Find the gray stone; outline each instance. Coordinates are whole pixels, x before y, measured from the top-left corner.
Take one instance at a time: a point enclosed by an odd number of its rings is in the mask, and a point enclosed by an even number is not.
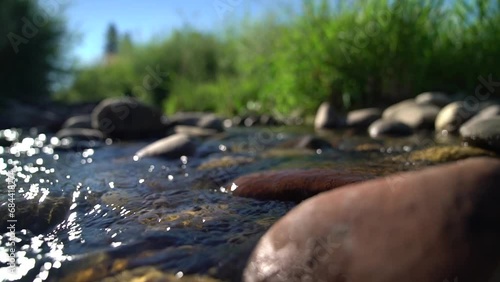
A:
[[[62,128],[88,128],[88,129],[92,128],[91,116],[89,115],[81,115],[77,116],[74,116],[67,119],[62,126]]]
[[[205,115],[199,119],[196,125],[197,126],[201,128],[208,129],[213,129],[219,132],[225,131],[224,130],[224,128],[222,120],[216,116],[212,114],[207,114],[209,115]]]
[[[495,117],[500,115],[500,105],[490,105],[482,110],[474,116],[471,118],[461,126],[460,131],[461,132],[464,130],[469,130],[466,128],[475,126],[477,123],[490,118]]]
[[[92,127],[101,131],[108,136],[113,138],[132,139],[145,138],[157,136],[165,136],[166,127],[163,121],[162,113],[158,110],[150,106],[144,104],[132,98],[110,98],[99,103],[93,111],[91,116],[92,120]]]
[[[56,137],[60,139],[69,138],[71,138],[81,140],[101,140],[105,138],[104,134],[100,131],[95,129],[79,128],[63,128],[56,133]]]
[[[403,110],[406,108],[415,106],[416,105],[417,105],[414,99],[407,99],[393,105],[392,105],[384,110],[382,115],[383,119],[389,119],[393,117],[396,112]]]
[[[420,94],[415,97],[415,100],[417,104],[431,104],[437,106],[441,108],[447,105],[452,102],[452,100],[449,96],[442,92],[425,92]]]
[[[392,109],[390,108],[384,112],[384,119],[390,119],[399,121],[405,124],[414,129],[433,129],[436,117],[441,109],[435,105],[429,104],[419,104],[412,102],[402,102],[404,103],[394,106]]]
[[[463,127],[460,129],[460,133],[464,141],[469,145],[475,146],[486,149],[496,151],[494,152],[500,153],[500,116],[489,118],[478,121],[472,126]]]
[[[399,121],[391,120],[379,119],[371,124],[368,130],[369,135],[373,138],[388,136],[407,136],[413,134],[413,130],[407,125]]]
[[[452,133],[457,133],[459,130],[461,125],[471,118],[478,111],[478,107],[469,106],[460,100],[459,102],[454,102],[449,104],[442,109],[441,110],[436,118],[435,125],[435,129],[437,132],[441,132],[445,134]]]
[[[196,151],[196,145],[187,135],[183,134],[175,134],[168,137],[159,140],[145,147],[137,152],[136,156],[140,158],[154,156],[160,156],[168,158],[178,158],[182,156],[192,156]]]
[[[201,127],[191,126],[187,126],[177,125],[179,126],[175,126],[174,131],[177,133],[184,134],[188,136],[195,137],[209,137],[214,135],[218,133],[218,131],[214,129],[200,128]]]
[[[362,128],[366,128],[372,123],[377,120],[381,118],[382,114],[381,110],[377,108],[368,108],[364,109],[361,109],[352,111],[347,114],[346,123],[348,127]]]
[[[327,102],[323,102],[320,106],[317,111],[314,123],[316,129],[330,129],[339,127],[339,119],[337,115],[335,110],[331,104]]]
[[[478,281],[499,281],[496,275],[500,274],[500,204],[500,188],[500,161],[492,158],[474,158],[450,164],[428,168],[422,171],[402,173],[360,183],[352,184],[322,193],[303,202],[274,224],[260,240],[249,260],[242,280],[246,282],[273,281],[378,282],[422,281],[430,282],[457,281],[471,282]]]

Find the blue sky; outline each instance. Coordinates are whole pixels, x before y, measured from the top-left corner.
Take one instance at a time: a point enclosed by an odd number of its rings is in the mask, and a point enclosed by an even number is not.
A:
[[[69,30],[76,36],[74,54],[81,63],[89,63],[100,59],[103,51],[105,32],[109,23],[114,22],[120,32],[129,32],[132,36],[133,40],[137,42],[143,42],[156,37],[166,36],[173,30],[187,24],[200,30],[211,31],[221,27],[232,19],[236,19],[248,13],[253,17],[261,16],[271,9],[279,8],[280,1],[268,0],[142,0],[43,0],[55,8],[62,3],[65,8],[60,10],[66,15],[69,26]],[[301,0],[288,0],[287,3],[299,4]]]

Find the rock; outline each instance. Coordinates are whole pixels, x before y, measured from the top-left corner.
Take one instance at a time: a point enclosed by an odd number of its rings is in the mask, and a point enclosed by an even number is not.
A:
[[[237,188],[233,191],[233,195],[237,196],[246,197],[262,200],[301,201],[322,192],[330,190],[337,187],[352,183],[363,181],[372,177],[370,175],[351,172],[349,171],[341,171],[325,169],[315,169],[303,170],[292,169],[288,170],[271,171],[255,173],[243,176],[236,179],[226,187],[237,185]]]
[[[330,142],[321,138],[314,136],[310,135],[306,135],[298,138],[292,139],[278,145],[277,147],[279,148],[290,149],[294,148],[295,149],[308,149],[313,150],[322,149],[320,150],[332,149],[333,147]]]
[[[323,193],[300,204],[281,219],[262,237],[250,258],[244,273],[244,282],[273,281],[389,282],[410,281],[440,282],[447,281],[492,281],[495,269],[499,275],[500,245],[498,239],[500,235],[500,188],[500,160],[488,158],[476,158],[414,172],[404,173],[348,186]]]
[[[196,126],[206,129],[212,129],[217,131],[220,132],[224,131],[224,128],[222,120],[216,116],[212,114],[208,114],[200,118],[197,123]]]
[[[208,160],[204,162],[198,166],[197,170],[205,170],[223,168],[228,168],[240,166],[248,164],[254,162],[254,158],[242,156],[225,156],[221,158]]]
[[[464,123],[475,114],[477,113],[477,109],[474,109],[467,105],[463,102],[453,102],[444,107],[439,113],[435,121],[435,129],[437,132],[441,132],[445,134],[452,133],[458,133],[460,126]]]
[[[175,134],[168,137],[159,140],[151,144],[140,150],[135,155],[140,158],[154,156],[160,156],[170,158],[178,158],[182,156],[189,156],[193,155],[196,151],[196,146],[192,140],[188,136],[184,134]]]
[[[261,115],[259,119],[259,123],[262,125],[269,126],[275,126],[280,125],[280,122],[274,118],[274,117],[270,115],[264,115],[266,114],[262,115]]]
[[[389,113],[384,114],[384,119],[389,119],[399,121],[406,124],[413,129],[434,129],[434,125],[436,117],[441,109],[435,105],[427,104],[421,104],[423,105],[408,103],[391,110]]]
[[[429,104],[437,106],[441,108],[447,105],[452,102],[452,100],[449,96],[442,92],[425,92],[420,94],[415,97],[415,102],[418,104]]]
[[[130,139],[145,138],[164,135],[166,127],[162,121],[162,116],[161,112],[132,98],[110,98],[99,103],[93,111],[91,116],[93,129],[98,129],[108,136],[114,138]]]
[[[214,129],[210,129],[202,128],[194,126],[187,126],[177,125],[179,126],[175,126],[174,131],[179,134],[184,134],[188,136],[197,137],[209,137],[214,135],[218,133],[218,131]]]
[[[490,118],[495,117],[500,115],[500,105],[490,105],[485,108],[471,118],[460,127],[460,132],[462,132],[462,130],[466,130],[465,131],[469,130],[468,127],[472,127],[479,122]]]
[[[393,105],[384,110],[383,113],[382,118],[385,119],[390,119],[394,114],[395,113],[409,107],[413,107],[416,105],[417,105],[414,99],[407,99]]]
[[[105,138],[104,134],[100,131],[95,129],[77,128],[65,128],[60,130],[56,133],[56,137],[60,139],[67,138],[71,138],[81,140],[101,140]]]
[[[73,116],[66,120],[62,126],[62,128],[84,128],[91,129],[92,127],[91,116],[89,115],[81,115],[77,116]]]
[[[500,153],[500,117],[493,117],[495,118],[486,119],[475,123],[474,126],[462,127],[460,133],[463,139],[468,145],[475,146]]]
[[[320,106],[317,111],[314,123],[315,127],[315,129],[330,129],[339,127],[339,119],[335,111],[335,110],[331,104],[327,102],[323,102]]]
[[[363,128],[367,128],[370,124],[382,117],[382,112],[380,109],[376,108],[367,108],[365,109],[355,110],[348,113],[347,116],[346,121],[346,125],[349,127]]]
[[[490,156],[494,155],[491,152],[483,150],[479,148],[458,146],[440,146],[438,147],[433,147],[413,152],[408,155],[408,160],[413,162],[420,161],[430,162],[435,163],[455,161],[463,159],[472,157],[485,156]]]
[[[70,208],[71,203],[70,199],[62,197],[48,197],[40,202],[40,196],[33,200],[17,199],[15,211],[16,218],[21,219],[16,224],[17,230],[26,229],[30,230],[33,233],[38,235],[49,231],[54,227],[65,219]],[[9,215],[8,207],[6,203],[5,205],[0,206],[0,210],[1,220],[0,227],[3,230],[7,230]]]
[[[407,125],[401,122],[393,120],[389,120],[379,119],[371,124],[368,130],[369,134],[372,138],[376,138],[386,136],[407,136],[413,133],[412,129]]]

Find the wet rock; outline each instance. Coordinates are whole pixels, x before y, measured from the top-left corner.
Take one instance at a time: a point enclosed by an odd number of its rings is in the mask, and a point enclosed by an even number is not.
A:
[[[454,281],[496,281],[491,279],[500,262],[500,216],[500,191],[497,186],[500,181],[500,160],[486,158],[476,158],[414,172],[400,174],[348,186],[323,193],[300,204],[279,221],[261,238],[248,263],[244,275],[244,281],[343,281],[358,282],[371,281],[376,282],[421,281],[433,282]]]
[[[145,281],[143,282],[150,281],[167,281],[198,282],[216,282],[221,281],[206,276],[192,275],[184,275],[180,276],[170,273],[166,273],[156,268],[148,266],[145,266],[119,272],[118,274],[113,274],[101,280],[101,282],[129,281]]]
[[[259,124],[267,126],[275,126],[280,125],[280,122],[274,118],[274,117],[270,115],[267,115],[263,114],[265,115],[261,115],[259,119]]]
[[[174,135],[161,139],[153,143],[138,151],[136,154],[139,158],[155,156],[160,156],[168,158],[178,158],[182,156],[189,156],[193,155],[196,151],[196,145],[187,135],[183,134],[174,134]]]
[[[367,128],[370,124],[382,117],[382,112],[380,109],[376,108],[367,108],[365,109],[355,110],[348,113],[347,116],[346,121],[346,125],[349,127],[363,128]]]
[[[224,157],[216,159],[212,159],[204,162],[196,169],[201,170],[203,170],[221,168],[226,168],[239,166],[251,163],[254,161],[254,158],[247,157],[241,156],[224,156]]]
[[[412,129],[404,123],[395,120],[391,120],[379,119],[371,124],[368,129],[369,135],[373,138],[388,136],[407,136],[413,133]]]
[[[192,126],[196,126],[202,117],[203,117],[208,114],[201,112],[178,112],[168,118],[169,122],[171,126],[181,125]]]
[[[81,115],[77,116],[73,116],[66,120],[62,126],[62,128],[84,128],[91,129],[92,127],[91,116],[89,115]]]
[[[397,112],[405,109],[409,107],[413,107],[417,105],[414,99],[407,99],[393,105],[392,105],[383,111],[383,116],[382,114],[383,119],[389,119]]]
[[[474,126],[463,127],[460,131],[460,133],[464,141],[469,145],[475,146],[500,153],[500,117],[493,117],[495,118],[486,119],[475,123]]]
[[[100,140],[104,139],[104,135],[101,131],[93,129],[79,128],[65,128],[60,130],[56,133],[56,137],[60,139],[67,138],[71,138],[79,140]]]
[[[332,144],[326,140],[323,139],[315,136],[310,135],[306,135],[298,138],[292,139],[280,144],[277,146],[278,148],[291,149],[305,149],[314,150],[314,151],[318,149],[324,150],[333,148]]]
[[[340,126],[340,122],[335,110],[331,104],[327,102],[323,102],[320,106],[317,111],[314,123],[315,128],[318,129],[329,129],[336,128]]]
[[[191,126],[184,126],[178,125],[180,126],[175,126],[174,131],[179,134],[184,134],[188,136],[197,137],[209,137],[214,135],[218,133],[218,131],[214,129],[200,128],[201,127]]]
[[[301,201],[322,192],[326,191],[348,184],[363,181],[369,179],[370,175],[351,172],[325,169],[295,170],[287,170],[260,172],[242,176],[233,181],[228,187],[234,186],[233,183],[238,186],[233,190],[233,195],[237,196],[246,197],[263,200]]]
[[[440,110],[440,108],[434,105],[428,104],[421,104],[423,105],[409,103],[405,105],[395,109],[390,112],[390,114],[385,114],[383,119],[389,119],[399,121],[407,125],[413,129],[434,129],[435,120]]]
[[[500,105],[491,105],[486,107],[474,116],[471,118],[460,127],[460,132],[469,130],[469,127],[472,127],[479,122],[488,119],[498,116],[500,116]]]
[[[27,229],[33,233],[38,235],[49,231],[54,227],[65,219],[69,210],[71,203],[69,199],[61,197],[53,198],[48,197],[40,203],[38,198],[35,200],[17,200],[16,202],[15,215],[16,219],[21,219],[16,224],[16,230]],[[0,212],[2,220],[0,224],[0,228],[3,230],[7,230],[8,222],[10,213],[7,205],[2,205],[0,208]]]
[[[418,104],[431,104],[437,106],[441,108],[447,105],[452,102],[452,100],[449,96],[442,92],[425,92],[420,94],[415,97],[415,102]]]
[[[162,116],[161,112],[132,98],[109,98],[99,103],[93,111],[91,116],[93,129],[98,129],[108,136],[114,138],[131,139],[144,138],[164,135],[166,127],[162,121]]]
[[[212,114],[208,114],[200,118],[196,125],[201,128],[208,129],[212,129],[218,131],[216,132],[220,132],[224,131],[224,128],[222,120],[216,116]]]
[[[455,161],[472,157],[485,156],[492,156],[493,154],[488,151],[473,147],[453,146],[441,146],[439,147],[433,147],[413,152],[408,156],[408,160],[413,162],[420,161],[430,162],[435,163]]]
[[[467,105],[463,102],[454,102],[447,105],[441,110],[436,118],[435,125],[435,129],[437,132],[450,133],[457,133],[461,125],[463,124],[475,114],[477,113],[477,109],[473,107]]]

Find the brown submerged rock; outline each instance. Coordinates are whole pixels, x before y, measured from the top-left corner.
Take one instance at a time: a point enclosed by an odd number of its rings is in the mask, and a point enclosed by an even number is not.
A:
[[[337,187],[366,180],[373,177],[367,175],[345,171],[340,171],[328,169],[313,169],[307,170],[289,169],[291,170],[270,171],[255,173],[240,177],[232,182],[238,186],[232,195],[263,200],[301,201],[322,192],[330,190]]]
[[[500,268],[500,192],[500,160],[488,158],[475,158],[413,172],[390,176],[359,184],[351,185],[311,198],[295,208],[279,221],[261,238],[250,259],[244,274],[244,281],[310,281],[389,282],[412,281],[440,282],[447,281],[497,281]]]

